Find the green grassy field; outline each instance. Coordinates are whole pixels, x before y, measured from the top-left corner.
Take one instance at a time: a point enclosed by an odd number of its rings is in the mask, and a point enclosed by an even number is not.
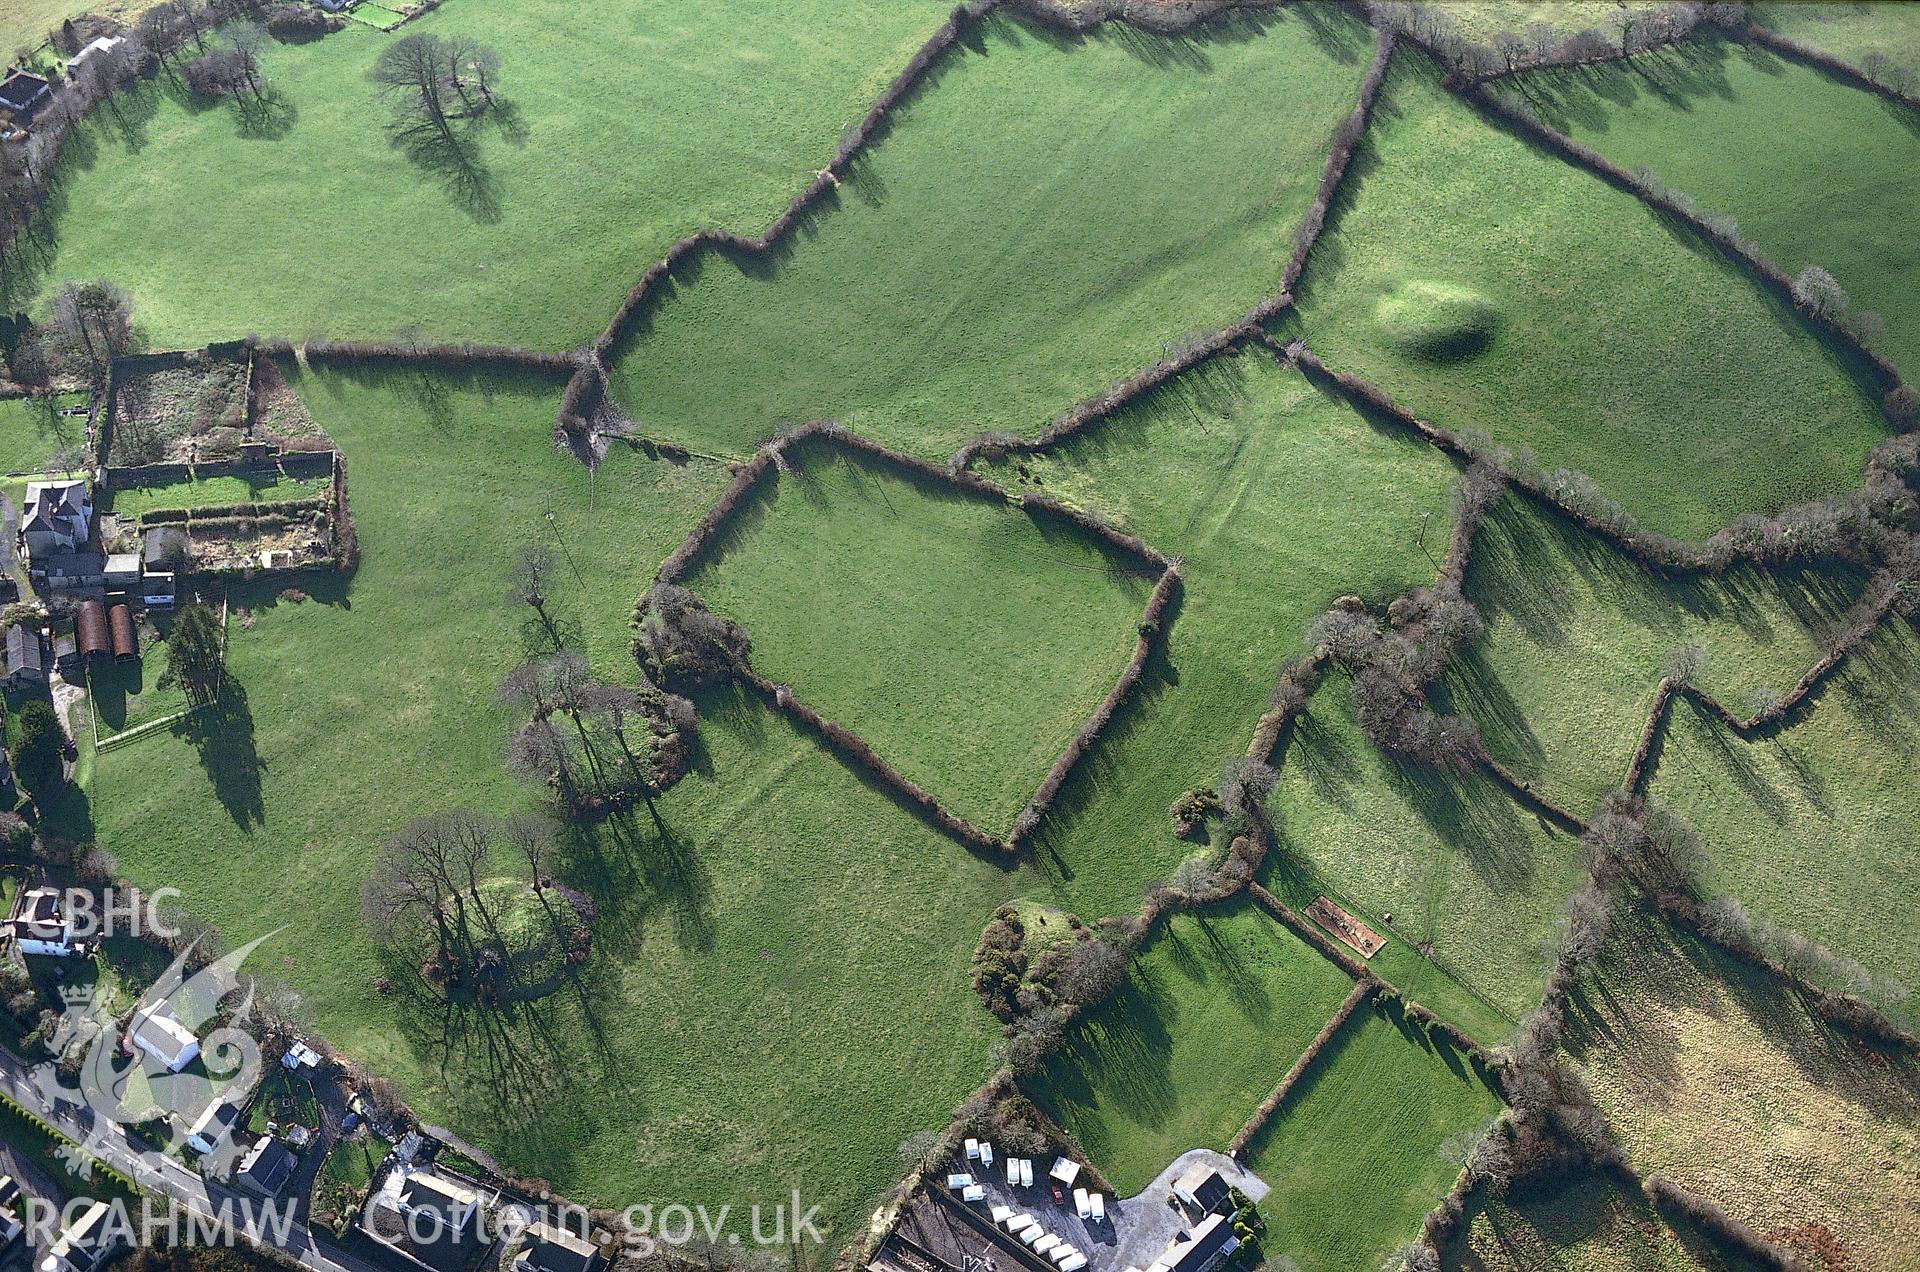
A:
[[[1487,634],[1454,663],[1439,701],[1476,718],[1492,754],[1563,807],[1584,818],[1603,793],[1620,785],[1670,654],[1679,647],[1696,644],[1707,653],[1698,683],[1745,716],[1758,689],[1784,694],[1824,653],[1826,634],[1859,593],[1861,579],[1845,571],[1788,570],[1765,574],[1747,568],[1716,577],[1663,578],[1558,517],[1510,497],[1482,524],[1464,588],[1487,623]]]
[[[1824,1227],[1850,1267],[1900,1267],[1920,1240],[1920,1068],[1912,1056],[1869,1047],[1813,1015],[1792,992],[1748,967],[1637,915],[1625,915],[1602,960],[1575,991],[1568,1049],[1636,1169],[1663,1172],[1682,1186],[1716,1200],[1729,1214],[1768,1235],[1801,1243]]]
[[[1757,1266],[1728,1253],[1684,1222],[1674,1224],[1642,1196],[1598,1172],[1586,1172],[1500,1200],[1474,1195],[1455,1240],[1443,1254],[1443,1266],[1461,1272],[1686,1272],[1758,1272]]]
[[[956,813],[991,833],[1004,833],[1088,714],[1115,682],[1133,651],[1139,619],[1153,583],[1133,565],[1058,522],[1039,523],[1002,504],[915,481],[819,445],[792,453],[799,470],[772,483],[744,513],[745,522],[688,580],[716,611],[741,620],[753,642],[753,666],[769,678],[790,684],[805,703],[864,736],[887,758]]]
[[[1871,54],[1882,53],[1895,62],[1909,66],[1920,65],[1920,8],[1904,3],[1887,3],[1882,0],[1763,0],[1753,5],[1755,20],[1797,40],[1840,57],[1860,67]]]
[[[1497,129],[1440,87],[1428,62],[1409,53],[1391,71],[1375,127],[1357,155],[1340,212],[1306,264],[1299,316],[1288,321],[1331,366],[1373,379],[1409,408],[1451,428],[1485,430],[1503,444],[1532,447],[1544,465],[1584,470],[1649,527],[1684,537],[1703,536],[1743,511],[1765,511],[1858,485],[1864,454],[1883,434],[1875,406],[1789,309],[1771,299],[1709,249],[1663,224],[1639,201]]]
[[[309,45],[268,45],[264,70],[280,102],[270,126],[247,132],[230,108],[192,105],[164,78],[92,118],[69,149],[51,220],[59,244],[51,259],[6,280],[5,303],[24,310],[62,278],[110,278],[134,294],[137,327],[157,347],[191,347],[256,331],[280,336],[385,337],[414,325],[437,337],[557,347],[581,344],[599,330],[643,269],[676,239],[705,224],[758,232],[829,157],[837,140],[949,12],[941,0],[859,7],[809,0],[772,10],[745,0],[718,0],[695,7],[645,0],[608,15],[567,0],[461,0],[409,24],[407,32],[469,35],[499,50],[511,113],[472,137],[478,195],[460,199],[388,141],[388,112],[366,74],[389,37],[356,24]]]
[[[1434,564],[1420,544],[1443,545],[1448,532],[1445,490],[1455,470],[1438,452],[1372,425],[1260,351],[1213,361],[1053,454],[989,470],[1013,490],[1038,489],[1105,512],[1118,524],[1184,560],[1184,591],[1163,657],[1150,663],[1135,702],[1124,711],[1037,836],[1038,855],[1068,907],[1088,917],[1136,911],[1143,884],[1166,877],[1196,846],[1174,838],[1165,809],[1186,790],[1216,785],[1226,759],[1244,754],[1283,660],[1303,651],[1303,632],[1312,619],[1347,591],[1381,602],[1432,576]]]
[[[1752,909],[1910,985],[1920,981],[1920,867],[1910,850],[1920,828],[1920,811],[1913,798],[1913,775],[1920,760],[1920,730],[1911,707],[1920,691],[1920,639],[1897,620],[1847,663],[1794,726],[1765,740],[1745,741],[1690,703],[1677,703],[1650,788],[1698,825],[1711,860],[1710,889],[1732,893]]]
[[[1251,904],[1243,901],[1195,914],[1175,915],[1136,959],[1129,984],[1085,1018],[1029,1089],[1037,1103],[1071,1131],[1121,1196],[1137,1193],[1180,1154],[1196,1146],[1223,1150],[1349,993],[1353,984],[1344,973]]]
[[[317,1027],[356,1060],[399,1079],[422,1110],[574,1197],[611,1203],[666,1196],[745,1204],[802,1187],[843,1233],[897,1170],[894,1146],[911,1131],[944,1125],[953,1105],[984,1076],[993,1025],[967,987],[967,957],[988,914],[1028,879],[968,857],[756,704],[725,698],[704,702],[702,765],[660,802],[661,823],[618,824],[572,845],[560,875],[599,901],[594,957],[577,982],[504,1022],[381,993],[358,913],[358,886],[377,844],[410,817],[443,806],[517,810],[532,800],[501,766],[510,719],[492,689],[522,654],[521,616],[506,602],[504,572],[520,543],[544,536],[550,510],[582,576],[555,601],[604,675],[629,678],[627,612],[654,569],[727,482],[723,468],[649,462],[619,450],[601,467],[589,513],[586,472],[549,442],[556,383],[289,373],[296,388],[349,457],[351,501],[364,556],[349,583],[311,576],[305,603],[278,599],[279,583],[234,595],[256,621],[232,642],[230,670],[242,693],[190,737],[163,734],[100,757],[93,785],[61,809],[63,824],[98,833],[134,880],[183,887],[186,904],[236,942],[283,927],[259,957],[306,995]]]
[[[1369,33],[1336,10],[1252,13],[1165,46],[1111,26],[1072,39],[1001,16],[903,114],[839,192],[773,263],[705,258],[637,328],[615,370],[614,393],[647,432],[738,454],[785,422],[832,416],[887,442],[944,456],[972,433],[996,428],[1033,435],[1056,413],[1164,355],[1169,342],[1231,321],[1276,287],[1293,232],[1319,177],[1332,130],[1350,109],[1371,44]]]
[[[1418,1234],[1421,1219],[1448,1190],[1472,1146],[1473,1136],[1490,1122],[1502,1104],[1461,1055],[1435,1046],[1413,1026],[1364,1006],[1350,1018],[1249,1148],[1245,1163],[1274,1189],[1260,1208],[1268,1223],[1261,1242],[1268,1255],[1288,1255],[1302,1270],[1376,1268]]]
[[[307,499],[326,494],[330,483],[325,477],[302,479],[264,473],[257,477],[222,475],[114,490],[110,511],[125,516],[137,516],[155,509],[201,508],[247,502],[265,503]]]
[[[1330,675],[1288,733],[1274,805],[1282,814],[1279,851],[1269,859],[1265,874],[1275,892],[1301,909],[1323,892],[1361,916],[1378,932],[1430,950],[1436,965],[1496,1008],[1508,1026],[1538,1002],[1563,901],[1579,883],[1584,868],[1576,842],[1517,805],[1493,781],[1477,774],[1454,778],[1397,761],[1375,748],[1354,720],[1345,678]],[[1401,986],[1418,999],[1416,986]]]
[[[85,405],[85,395],[75,394],[46,398],[24,398],[0,399],[0,472],[38,475],[46,463],[59,452],[84,446],[86,429],[85,417],[69,417],[58,414],[63,407]]]
[[[1631,64],[1525,77],[1522,87],[1548,120],[1629,169],[1645,165],[1713,211],[1733,214],[1761,251],[1792,275],[1811,264],[1827,268],[1847,290],[1856,312],[1876,312],[1886,320],[1886,338],[1872,341],[1911,377],[1920,374],[1920,233],[1909,217],[1888,217],[1884,210],[1920,202],[1920,133],[1911,111],[1764,48],[1704,37]]]

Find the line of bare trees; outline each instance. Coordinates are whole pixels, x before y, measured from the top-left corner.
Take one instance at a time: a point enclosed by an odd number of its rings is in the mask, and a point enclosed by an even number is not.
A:
[[[599,818],[643,800],[648,805],[684,774],[690,762],[697,725],[695,709],[686,698],[664,691],[642,673],[638,687],[610,682],[596,675],[585,655],[576,648],[573,624],[562,620],[555,603],[564,568],[545,545],[525,545],[509,570],[509,598],[530,610],[528,630],[531,656],[508,673],[497,691],[500,700],[517,708],[524,716],[507,747],[508,770],[548,789],[560,814],[570,821]],[[683,627],[674,625],[675,638],[685,639]]]
[[[1477,81],[1545,67],[1583,65],[1641,54],[1684,39],[1703,21],[1737,32],[1747,24],[1744,3],[1669,3],[1656,8],[1622,7],[1609,29],[1590,27],[1567,33],[1550,20],[1536,20],[1517,30],[1501,30],[1485,40],[1471,39],[1447,4],[1368,0],[1364,8],[1374,25],[1401,33],[1430,51],[1458,76]]]

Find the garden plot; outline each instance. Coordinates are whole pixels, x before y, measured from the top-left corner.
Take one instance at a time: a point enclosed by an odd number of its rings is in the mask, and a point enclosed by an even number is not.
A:
[[[190,354],[175,358],[122,362],[115,370],[104,462],[111,467],[187,462],[234,451],[247,436],[247,361]]]
[[[1920,640],[1902,620],[1890,619],[1876,637],[1858,649],[1784,731],[1746,740],[1688,700],[1675,700],[1650,789],[1698,825],[1710,863],[1708,888],[1736,896],[1753,911],[1911,985],[1920,984],[1920,865],[1913,850],[1920,841],[1920,802],[1915,799],[1914,776],[1920,769],[1920,724],[1913,707],[1920,699]]]
[[[1418,1234],[1421,1220],[1451,1186],[1478,1136],[1500,1109],[1501,1101],[1463,1055],[1427,1037],[1417,1026],[1389,1009],[1364,1004],[1340,1029],[1249,1146],[1245,1164],[1273,1188],[1261,1210],[1269,1222],[1261,1243],[1269,1256],[1284,1255],[1306,1272],[1380,1267]]]
[[[1568,1047],[1614,1134],[1642,1174],[1659,1171],[1684,1188],[1709,1198],[1771,1240],[1841,1255],[1824,1266],[1901,1267],[1920,1244],[1920,1065],[1908,1054],[1868,1047],[1811,1013],[1793,992],[1750,967],[1674,933],[1639,913],[1628,913],[1599,963],[1576,990]]]
[[[238,474],[223,474],[154,482],[114,489],[109,510],[119,516],[138,518],[150,512],[172,510],[188,511],[242,504],[269,504],[305,501],[327,495],[331,483],[324,477],[293,477],[276,468]]]
[[[797,469],[766,485],[688,580],[715,611],[741,621],[753,643],[752,662],[759,674],[790,685],[801,701],[866,738],[882,756],[960,816],[992,834],[1005,832],[1078,728],[1113,685],[1128,661],[1152,583],[1137,567],[1060,522],[1039,522],[992,499],[952,491],[819,445],[803,444],[789,452]]]
[[[1459,1022],[1487,1042],[1497,1041],[1540,998],[1563,901],[1579,885],[1584,869],[1576,841],[1512,801],[1501,787],[1479,772],[1456,777],[1397,760],[1381,751],[1361,732],[1353,717],[1345,676],[1330,675],[1284,736],[1274,806],[1282,813],[1278,850],[1270,855],[1263,875],[1276,893],[1302,911],[1324,892],[1380,933],[1429,953],[1435,965],[1496,1010],[1500,1020],[1486,1023],[1484,1009]],[[1400,985],[1411,996],[1425,1001],[1421,988]],[[1454,1018],[1441,1003],[1426,1004]]]
[[[1493,756],[1560,806],[1584,818],[1605,791],[1619,786],[1645,724],[1658,682],[1687,646],[1703,652],[1695,682],[1743,715],[1789,690],[1826,651],[1826,641],[1863,588],[1857,573],[1836,568],[1735,569],[1720,576],[1662,577],[1561,517],[1512,496],[1496,507],[1478,530],[1464,589],[1487,623],[1487,633],[1455,659],[1439,697],[1444,706],[1475,718]]]
[[[1371,379],[1416,413],[1455,430],[1484,430],[1509,447],[1531,447],[1543,465],[1584,471],[1648,528],[1683,537],[1703,537],[1743,512],[1765,512],[1858,486],[1865,454],[1885,433],[1875,405],[1789,306],[1763,292],[1738,269],[1628,195],[1482,119],[1470,106],[1440,88],[1436,70],[1423,56],[1397,55],[1367,140],[1360,148],[1336,215],[1305,266],[1298,319],[1283,319],[1286,334],[1303,334],[1330,367]]]
[[[1307,624],[1343,594],[1354,592],[1381,603],[1430,578],[1449,531],[1446,491],[1455,471],[1444,456],[1398,432],[1383,430],[1258,349],[1210,361],[1047,456],[1024,456],[988,472],[1011,489],[1049,494],[1104,513],[1125,530],[1183,559],[1179,612],[1130,701],[1065,792],[1035,841],[1065,906],[1089,918],[1136,910],[1143,885],[1166,877],[1201,846],[1173,836],[1166,809],[1187,790],[1217,786],[1225,760],[1244,754],[1283,660],[1303,652]]]
[[[1089,1012],[1029,1088],[1036,1102],[1072,1133],[1122,1196],[1138,1192],[1183,1151],[1200,1146],[1222,1151],[1351,991],[1352,983],[1339,969],[1250,903],[1239,901],[1217,909],[1173,916],[1134,962],[1131,979],[1115,996]]]
[[[900,449],[943,457],[976,432],[999,429],[1033,436],[1057,413],[1160,358],[1190,334],[1233,322],[1277,287],[1296,226],[1313,195],[1336,126],[1352,109],[1373,36],[1340,10],[1315,6],[1240,14],[1169,41],[1114,23],[1072,37],[996,15],[908,103],[839,189],[772,258],[702,256],[639,318],[614,370],[612,392],[647,434],[738,455],[791,421],[830,417]]]
[[[1520,86],[1548,121],[1627,169],[1647,167],[1713,212],[1733,215],[1761,253],[1792,275],[1813,264],[1831,271],[1851,300],[1848,316],[1911,379],[1920,377],[1920,229],[1911,217],[1888,215],[1888,209],[1920,206],[1920,134],[1910,109],[1759,46],[1705,36],[1631,64],[1527,75]],[[1915,38],[1920,38],[1920,21],[1910,21]]]

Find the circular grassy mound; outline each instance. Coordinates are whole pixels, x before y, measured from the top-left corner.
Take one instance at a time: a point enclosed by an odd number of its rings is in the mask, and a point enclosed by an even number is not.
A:
[[[497,953],[502,961],[501,982],[505,997],[522,1000],[550,993],[563,981],[570,951],[583,947],[588,931],[580,913],[564,891],[550,886],[538,894],[523,880],[499,878],[482,882],[479,891],[485,918],[473,914],[471,924],[483,950]]]
[[[1391,341],[1418,358],[1445,363],[1461,362],[1482,352],[1491,341],[1501,319],[1498,311],[1485,297],[1467,288],[1425,280],[1416,280],[1400,284],[1382,298],[1375,307],[1375,321]]]

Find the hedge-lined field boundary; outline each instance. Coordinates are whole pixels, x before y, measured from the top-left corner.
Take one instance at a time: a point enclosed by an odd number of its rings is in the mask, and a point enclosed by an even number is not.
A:
[[[1226,1153],[1237,1161],[1244,1161],[1243,1156],[1251,1142],[1263,1129],[1304,1074],[1313,1066],[1327,1046],[1359,1007],[1381,990],[1380,982],[1361,979],[1325,1024],[1229,1143]]]
[[[857,435],[833,420],[810,422],[777,435],[737,468],[732,482],[654,573],[653,585],[680,585],[770,476],[801,465],[800,447],[815,444],[893,470],[916,482],[1023,513],[1035,521],[1050,519],[1064,522],[1157,580],[1139,621],[1133,652],[1115,683],[1069,741],[1003,839],[996,837],[947,809],[937,798],[899,771],[858,733],[825,717],[798,699],[791,689],[756,672],[742,655],[734,658],[734,676],[754,689],[762,701],[873,777],[917,813],[973,851],[1004,861],[1020,857],[1062,788],[1135,689],[1148,661],[1164,641],[1169,611],[1180,591],[1180,563],[1147,544],[1064,502],[1033,493],[1017,497],[978,473],[936,464]],[[643,617],[649,603],[642,596],[635,613]]]
[[[1293,246],[1276,294],[1263,298],[1236,321],[1187,339],[1165,357],[1062,413],[1031,440],[1004,433],[985,433],[968,440],[951,458],[949,468],[963,472],[978,458],[999,459],[1010,453],[1043,453],[1112,416],[1182,374],[1253,339],[1268,339],[1264,325],[1294,304],[1293,290],[1351,163],[1352,155],[1366,130],[1396,44],[1392,30],[1377,31],[1375,51],[1358,89],[1356,103],[1337,129],[1314,198],[1295,233]]]
[[[1798,1252],[1768,1240],[1747,1224],[1727,1214],[1719,1204],[1710,1198],[1687,1189],[1656,1171],[1646,1176],[1641,1183],[1642,1192],[1656,1206],[1679,1213],[1698,1228],[1762,1266],[1782,1272],[1812,1272],[1812,1265]]]
[[[945,808],[936,798],[905,776],[856,733],[824,717],[798,699],[787,685],[775,683],[752,669],[743,658],[736,667],[736,677],[754,689],[764,701],[836,754],[875,778],[899,800],[948,835],[970,849],[990,857],[1003,858],[1017,854],[1014,845],[990,835]]]
[[[1920,99],[1881,82],[1846,60],[1756,23],[1749,23],[1746,33],[1751,42],[1825,72],[1854,86],[1874,93],[1914,111],[1920,111]]]
[[[1691,544],[1646,532],[1618,518],[1599,515],[1570,501],[1551,481],[1555,474],[1516,469],[1504,449],[1479,439],[1473,441],[1414,414],[1380,386],[1357,375],[1327,366],[1303,340],[1294,340],[1278,356],[1303,370],[1310,378],[1374,418],[1394,423],[1463,461],[1479,461],[1494,467],[1508,484],[1536,503],[1619,549],[1645,567],[1664,576],[1720,575],[1742,562],[1764,568],[1791,554],[1768,532],[1784,518],[1801,510],[1831,508],[1836,500],[1820,499],[1790,507],[1774,518],[1755,518],[1723,529],[1702,544]],[[1914,445],[1915,434],[1892,438],[1868,457],[1868,482],[1876,480],[1892,459]],[[1874,565],[1873,553],[1813,550],[1804,555],[1813,560]],[[1835,499],[1842,500],[1865,493],[1865,485]]]
[[[1739,236],[1702,216],[1698,210],[1549,125],[1534,114],[1480,88],[1460,86],[1456,91],[1485,115],[1493,117],[1568,162],[1620,190],[1633,195],[1663,215],[1686,225],[1696,236],[1709,243],[1797,313],[1820,336],[1842,349],[1849,358],[1871,368],[1878,382],[1872,388],[1885,410],[1886,395],[1902,385],[1900,371],[1884,356],[1869,347],[1853,330],[1835,319],[1797,303],[1792,277]],[[1904,426],[1889,418],[1896,432]]]
[[[814,205],[841,185],[853,162],[881,130],[889,115],[919,84],[960,37],[1002,6],[1004,0],[972,0],[955,8],[946,22],[931,35],[858,121],[844,133],[831,159],[757,237],[729,231],[703,228],[678,240],[641,276],[587,351],[599,362],[609,358],[631,324],[662,283],[695,254],[708,249],[761,257],[775,248]]]
[[[1166,613],[1180,589],[1180,570],[1171,564],[1160,574],[1142,617],[1133,652],[1117,681],[1070,741],[1013,824],[1007,841],[1015,851],[1022,850],[1051,808],[1065,782],[1104,733],[1122,703],[1131,695],[1155,649],[1159,647],[1164,637]]]

